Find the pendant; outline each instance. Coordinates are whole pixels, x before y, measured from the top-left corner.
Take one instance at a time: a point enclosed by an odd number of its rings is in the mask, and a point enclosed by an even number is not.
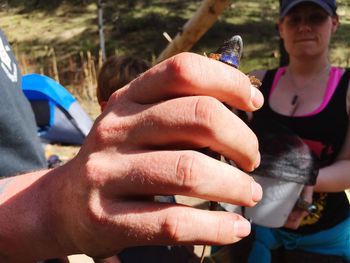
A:
[[[298,100],[298,95],[294,95],[291,102],[292,105],[295,105]]]

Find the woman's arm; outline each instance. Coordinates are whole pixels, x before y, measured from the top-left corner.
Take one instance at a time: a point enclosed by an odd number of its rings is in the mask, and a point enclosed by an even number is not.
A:
[[[316,184],[314,190],[317,192],[337,192],[345,190],[350,188],[350,122],[349,120],[348,128],[344,144],[336,160],[336,162],[329,166],[320,169]],[[349,85],[346,99],[347,107],[347,112],[349,117],[350,107],[350,83]]]

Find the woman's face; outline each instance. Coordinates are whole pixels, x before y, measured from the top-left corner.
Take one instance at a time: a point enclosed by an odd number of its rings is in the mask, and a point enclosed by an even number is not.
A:
[[[297,5],[278,23],[280,35],[284,41],[285,49],[291,57],[296,57],[308,59],[311,57],[327,54],[330,40],[332,33],[336,31],[339,21],[337,16],[332,17],[318,5],[310,3]]]

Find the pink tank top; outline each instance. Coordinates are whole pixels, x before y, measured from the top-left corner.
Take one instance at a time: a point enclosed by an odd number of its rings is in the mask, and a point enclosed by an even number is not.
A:
[[[323,110],[328,103],[332,96],[342,76],[343,71],[341,68],[335,67],[331,67],[330,72],[330,74],[326,90],[325,95],[322,102],[318,108],[311,112],[307,114],[300,116],[311,116],[316,114]],[[281,77],[285,72],[286,71],[286,67],[282,67],[277,70],[270,92],[269,97],[269,99],[275,89]]]

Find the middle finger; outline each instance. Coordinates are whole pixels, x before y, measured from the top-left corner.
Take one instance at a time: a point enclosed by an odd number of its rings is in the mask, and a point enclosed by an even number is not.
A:
[[[176,145],[176,148],[199,148],[208,147],[214,151],[219,153],[232,160],[240,167],[245,170],[251,171],[256,167],[259,162],[258,142],[255,135],[244,122],[217,100],[211,97],[198,96],[196,97],[187,97],[170,100],[151,106],[137,114],[127,120],[130,129],[124,140],[126,147],[130,150],[130,144],[136,149],[146,149],[163,148]],[[123,149],[121,144],[119,149]]]
[[[120,176],[116,177],[111,174],[110,181],[105,183],[105,189],[110,198],[114,198],[115,193],[118,193],[118,197],[127,196],[178,195],[185,195],[209,200],[225,202],[248,206],[253,206],[261,199],[262,195],[261,186],[256,183],[250,176],[238,169],[232,166],[209,157],[199,152],[187,150],[188,151],[163,151],[143,152],[132,154],[120,161],[127,163],[119,172]],[[115,167],[115,161],[103,164],[104,169],[111,170],[107,167]],[[133,166],[133,170],[128,168]]]

